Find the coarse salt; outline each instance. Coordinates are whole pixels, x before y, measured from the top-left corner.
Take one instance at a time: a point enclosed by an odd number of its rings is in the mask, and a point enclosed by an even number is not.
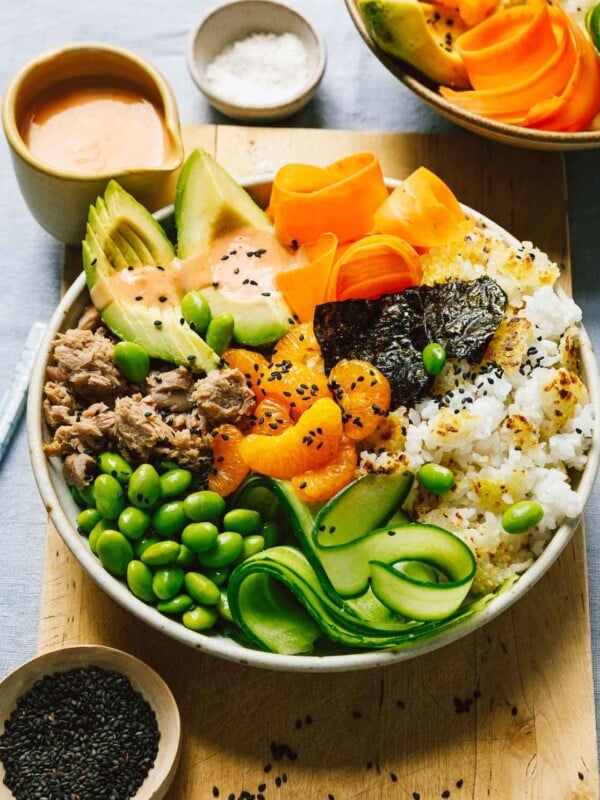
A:
[[[209,90],[223,99],[242,106],[275,106],[290,100],[305,86],[310,74],[310,68],[307,50],[300,38],[294,34],[253,33],[223,49],[206,68],[206,79]]]

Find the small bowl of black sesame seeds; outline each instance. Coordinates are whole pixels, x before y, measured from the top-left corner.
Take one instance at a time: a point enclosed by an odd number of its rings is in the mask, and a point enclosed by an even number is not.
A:
[[[145,663],[123,651],[96,645],[83,645],[49,652],[26,662],[0,682],[0,798],[19,800],[42,800],[46,798],[93,798],[97,800],[159,800],[165,796],[177,769],[180,746],[180,716],[173,694],[161,677]]]

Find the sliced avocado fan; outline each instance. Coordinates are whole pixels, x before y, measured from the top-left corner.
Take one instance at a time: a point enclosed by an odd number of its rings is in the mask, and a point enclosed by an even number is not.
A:
[[[184,259],[208,252],[217,238],[241,227],[272,228],[271,220],[229,173],[202,149],[196,149],[190,155],[184,165],[177,184],[175,204],[175,218],[178,235],[177,251],[179,258]],[[258,289],[254,295],[249,295],[247,291],[240,295],[233,290],[224,290],[210,286],[197,286],[198,290],[205,296],[213,315],[228,313],[234,317],[233,341],[243,346],[259,346],[275,342],[285,334],[293,323],[293,315],[282,293],[274,290],[262,294]],[[261,267],[257,258],[247,267],[259,274]]]
[[[175,202],[175,220],[178,234],[177,253],[180,258],[187,258],[210,246],[217,237],[234,229],[245,226],[260,228],[271,226],[270,219],[233,177],[204,150],[196,148],[187,159],[178,180]]]
[[[179,305],[133,301],[119,290],[119,284],[109,280],[116,272],[154,266],[170,272],[175,253],[174,248],[161,226],[148,211],[115,181],[111,179],[104,194],[90,208],[85,238],[82,244],[83,263],[88,287],[93,296],[94,287],[102,288],[103,302],[99,311],[104,322],[120,339],[138,343],[152,357],[187,366],[196,371],[208,372],[219,365],[219,357],[183,319]]]

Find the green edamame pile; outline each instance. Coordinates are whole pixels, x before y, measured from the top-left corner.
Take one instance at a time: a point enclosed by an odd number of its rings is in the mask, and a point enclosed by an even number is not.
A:
[[[97,478],[83,492],[73,491],[74,498],[82,508],[77,518],[78,530],[88,537],[89,546],[109,573],[124,580],[137,598],[156,607],[161,613],[177,618],[190,630],[205,631],[232,622],[227,600],[227,582],[234,566],[254,554],[279,543],[283,533],[279,515],[279,502],[270,492],[260,489],[251,494],[244,508],[228,507],[226,501],[215,492],[197,487],[197,477],[171,461],[158,465],[143,464],[134,469],[120,454],[104,452],[97,459]]]

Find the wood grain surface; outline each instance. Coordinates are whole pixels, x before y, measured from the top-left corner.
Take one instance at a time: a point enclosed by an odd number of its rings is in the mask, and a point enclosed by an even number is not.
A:
[[[483,629],[437,652],[395,666],[358,673],[319,675],[272,673],[217,660],[180,645],[149,629],[105,596],[79,567],[53,529],[48,529],[39,643],[40,652],[87,641],[126,649],[153,665],[171,685],[181,708],[184,730],[182,761],[168,800],[239,797],[243,790],[264,799],[349,800],[409,799],[580,800],[598,798],[598,772],[583,530],[579,528],[556,564],[525,598]],[[338,131],[201,126],[184,130],[187,148],[202,144],[238,178],[269,171],[293,159],[322,165],[357,150],[375,150],[387,175],[401,178],[423,163],[447,181],[461,200],[484,213],[522,239],[532,240],[564,266],[563,287],[570,288],[567,222],[563,162],[559,155],[516,150],[463,134],[449,136],[353,133]],[[80,267],[73,252],[65,260],[65,281]]]

